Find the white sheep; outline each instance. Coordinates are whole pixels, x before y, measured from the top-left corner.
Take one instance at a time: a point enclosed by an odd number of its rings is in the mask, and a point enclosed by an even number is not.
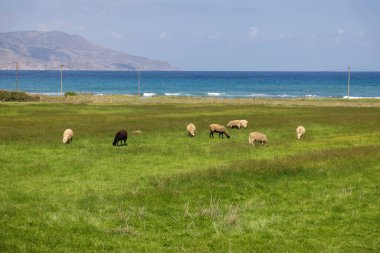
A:
[[[240,123],[241,127],[247,128],[248,121],[246,120],[240,120]]]
[[[232,128],[236,128],[241,129],[242,127],[247,128],[248,121],[246,120],[233,120],[228,122],[227,127]]]
[[[296,130],[297,135],[297,139],[300,140],[305,133],[305,128],[302,126],[298,126]]]
[[[236,128],[240,129],[241,128],[241,124],[240,120],[231,120],[233,121],[229,121],[227,125],[227,127],[232,128]]]
[[[268,141],[267,136],[263,134],[258,132],[251,132],[249,135],[249,143],[253,145],[253,147],[255,147],[254,143],[257,142],[259,142],[264,145],[264,144],[267,145]]]
[[[69,144],[72,140],[74,134],[72,129],[66,129],[63,134],[63,143],[65,144]]]
[[[196,127],[193,123],[189,123],[187,126],[187,128],[186,128],[190,136],[194,137],[195,135]]]

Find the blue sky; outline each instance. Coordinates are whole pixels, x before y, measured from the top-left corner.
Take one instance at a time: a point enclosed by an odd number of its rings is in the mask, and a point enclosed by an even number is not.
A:
[[[163,0],[7,0],[0,0],[0,32],[27,30],[55,30],[81,35],[92,42],[127,53],[167,61],[183,70],[324,70],[339,69],[350,65],[357,68],[380,70],[380,0],[213,0],[197,0],[185,1]]]

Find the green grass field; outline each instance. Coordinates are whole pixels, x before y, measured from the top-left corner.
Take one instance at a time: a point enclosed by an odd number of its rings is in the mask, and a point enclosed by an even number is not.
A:
[[[221,103],[199,104],[187,103],[95,104],[53,103],[13,103],[0,103],[0,252],[268,252],[380,252],[380,107],[356,107],[355,102],[350,106],[322,106],[270,105]],[[208,125],[212,123],[226,124],[232,119],[248,119],[248,129],[230,130],[231,138],[209,138]],[[248,143],[248,134],[252,131],[264,132],[268,137],[270,144],[266,147],[259,145],[254,149]],[[123,127],[129,131],[128,146],[112,147],[113,135]],[[74,130],[73,144],[62,145],[62,134],[67,127]],[[197,137],[188,137],[185,128],[190,121],[197,125]],[[298,125],[304,125],[307,131],[302,141],[297,141],[295,130]],[[130,134],[134,130],[142,130],[142,135]]]

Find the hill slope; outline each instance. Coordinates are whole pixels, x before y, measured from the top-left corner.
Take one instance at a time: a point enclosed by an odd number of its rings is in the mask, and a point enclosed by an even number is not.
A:
[[[20,32],[14,32],[0,33],[0,70],[10,69],[14,69],[16,65],[8,63],[19,62],[21,70],[40,70],[53,68],[61,64],[65,65],[67,69],[96,70],[170,70],[174,69],[169,63],[138,56],[134,56],[98,45],[91,43],[79,35],[71,35],[63,32],[55,31],[48,32],[32,31],[24,31]]]

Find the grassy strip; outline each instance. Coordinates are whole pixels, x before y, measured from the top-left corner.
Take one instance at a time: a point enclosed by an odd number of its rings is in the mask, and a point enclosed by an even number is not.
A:
[[[237,104],[211,104],[196,106],[185,104],[99,105],[36,103],[1,103],[0,109],[0,251],[10,252],[51,251],[124,251],[135,252],[170,251],[209,252],[232,251],[236,252],[259,251],[323,251],[350,252],[379,250],[379,211],[379,152],[380,134],[378,130],[380,119],[379,108],[339,107],[265,106]],[[248,130],[230,130],[232,139],[209,138],[207,128],[211,122],[225,124],[236,117],[249,120]],[[113,134],[121,128],[144,131],[140,136],[130,134],[127,147],[112,147]],[[264,132],[269,138],[270,146],[253,149],[248,143],[248,133],[253,130]],[[74,144],[66,145],[61,144],[63,129],[74,128]],[[188,138],[185,129],[186,123],[191,121],[197,125],[198,131],[196,138]],[[301,141],[296,140],[295,129],[298,124],[306,125],[307,133]]]
[[[195,252],[300,251],[318,251],[341,252],[376,251],[380,248],[379,235],[379,172],[380,146],[368,146],[359,148],[349,148],[323,152],[269,161],[245,161],[220,169],[216,169],[162,178],[150,178],[148,186],[141,188],[137,185],[128,185],[120,195],[88,189],[82,199],[77,200],[76,209],[72,211],[67,205],[63,195],[60,207],[36,201],[33,206],[26,205],[34,196],[16,194],[12,196],[18,204],[9,207],[7,212],[2,211],[3,219],[1,238],[2,251],[24,250],[85,251],[124,251],[137,252],[148,251],[171,252],[186,251]],[[40,219],[30,218],[37,215]]]

